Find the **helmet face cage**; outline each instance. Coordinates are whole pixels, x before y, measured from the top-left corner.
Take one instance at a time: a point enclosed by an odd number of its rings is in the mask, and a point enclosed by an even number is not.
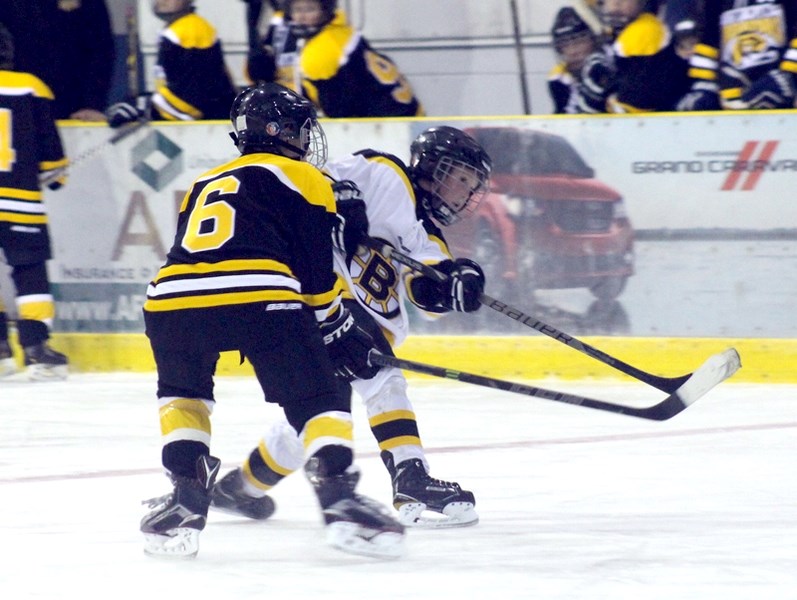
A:
[[[465,216],[472,214],[478,207],[486,194],[489,176],[486,170],[482,168],[474,168],[471,164],[448,155],[443,155],[439,159],[431,177],[432,187],[428,199],[430,208],[434,217],[444,225],[450,225],[461,220]]]

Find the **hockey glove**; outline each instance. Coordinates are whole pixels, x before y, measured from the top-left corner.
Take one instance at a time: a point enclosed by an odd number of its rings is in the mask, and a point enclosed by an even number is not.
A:
[[[355,379],[370,379],[378,373],[380,367],[370,365],[368,358],[370,351],[376,348],[376,344],[372,336],[358,325],[347,308],[341,307],[339,316],[333,321],[322,323],[321,328],[323,339],[337,376],[349,382]]]
[[[691,91],[684,95],[678,103],[676,107],[678,111],[701,111],[720,110],[721,108],[719,92],[717,84],[712,82],[704,81],[700,81],[693,84]]]
[[[741,101],[744,108],[753,109],[773,109],[792,108],[795,96],[795,86],[794,75],[778,69],[772,69],[766,74],[753,82],[742,94]]]
[[[365,204],[360,190],[354,182],[349,180],[343,180],[333,184],[332,188],[336,199],[337,213],[337,220],[333,229],[333,244],[346,255],[347,262],[357,253],[361,241],[368,236],[368,230],[369,224]]]
[[[136,98],[133,103],[125,102],[119,102],[112,105],[106,110],[106,115],[110,128],[118,128],[128,123],[144,119],[149,118],[149,96],[143,95]]]
[[[441,304],[449,310],[460,312],[475,312],[480,306],[479,299],[484,290],[485,284],[485,276],[480,266],[472,260],[460,258],[453,261],[447,260],[436,265],[437,270],[448,275],[447,280],[441,283],[442,300]]]
[[[614,69],[611,63],[611,59],[603,52],[593,52],[586,60],[582,68],[580,82],[578,87],[579,95],[579,109],[586,113],[599,113],[606,112],[606,99],[612,89],[614,74]]]

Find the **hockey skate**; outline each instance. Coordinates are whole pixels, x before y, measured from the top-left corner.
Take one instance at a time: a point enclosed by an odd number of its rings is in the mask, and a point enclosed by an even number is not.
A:
[[[68,360],[65,355],[50,348],[46,341],[33,346],[24,347],[24,361],[26,368],[26,374],[31,381],[54,381],[66,379],[68,372]]]
[[[382,451],[381,456],[391,476],[394,496],[393,504],[399,513],[399,520],[404,526],[428,528],[446,528],[473,525],[478,522],[478,515],[475,511],[475,498],[471,492],[462,490],[458,483],[444,481],[430,477],[427,473],[421,459],[408,459],[395,466],[392,454],[388,451]]]
[[[145,538],[144,552],[149,555],[182,558],[193,558],[197,554],[199,547],[199,534],[205,527],[210,499],[210,494],[221,463],[219,459],[209,456],[201,456],[197,462],[197,478],[172,476],[174,488],[171,493],[143,502],[153,510],[142,519],[140,528]]]
[[[14,374],[17,370],[16,360],[14,360],[12,351],[8,341],[4,340],[0,342],[0,379]]]
[[[276,508],[275,503],[270,496],[254,497],[246,495],[243,491],[243,474],[240,468],[236,468],[228,473],[212,487],[210,508],[224,512],[257,520],[264,520],[268,518],[274,513]]]
[[[404,553],[404,527],[390,515],[387,509],[369,498],[356,494],[354,490],[359,479],[359,470],[353,465],[342,474],[332,476],[319,474],[317,460],[311,459],[305,468],[307,476],[314,488],[321,505],[327,532],[327,540],[332,546],[349,553],[382,558],[397,558]]]

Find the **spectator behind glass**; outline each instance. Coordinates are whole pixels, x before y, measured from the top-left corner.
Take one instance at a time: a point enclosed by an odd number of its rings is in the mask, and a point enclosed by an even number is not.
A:
[[[65,183],[65,170],[67,162],[57,128],[51,113],[52,93],[48,86],[33,74],[16,70],[14,66],[14,41],[6,27],[0,25],[0,125],[5,145],[0,153],[0,248],[11,271],[16,294],[18,342],[23,349],[28,378],[35,380],[62,379],[67,376],[67,357],[48,346],[49,332],[55,313],[45,262],[51,258],[51,246],[42,191],[42,176],[46,176],[49,189],[57,189]],[[0,302],[0,378],[15,373],[16,367],[8,340],[8,319],[4,308]]]
[[[152,0],[153,13],[167,24],[160,33],[157,62],[154,68],[155,89],[153,93],[140,96],[131,102],[116,103],[107,110],[110,127],[118,127],[128,122],[144,119],[153,119],[179,121],[228,119],[229,107],[237,93],[225,64],[222,45],[214,27],[202,17],[196,14],[193,0]]]
[[[555,113],[606,113],[606,99],[613,83],[614,69],[610,49],[602,44],[599,36],[580,15],[577,9],[570,7],[562,7],[557,14],[551,32],[554,47],[560,60],[550,72],[548,78],[549,93],[554,103]],[[595,26],[600,32],[600,23],[596,21]]]
[[[56,119],[77,119],[87,121],[104,121],[114,59],[114,48],[109,14],[105,0],[1,0],[0,5],[0,22],[5,23],[15,40],[18,68],[36,75],[48,85],[54,94],[53,114]]]
[[[263,51],[250,53],[248,75],[254,82],[277,81],[306,95],[329,117],[373,117],[418,116],[423,114],[423,110],[411,87],[393,62],[386,56],[375,51],[364,37],[348,23],[345,13],[337,7],[337,0],[287,0],[283,3],[285,13],[276,12],[263,42]]]
[[[704,17],[704,33],[690,60],[689,74],[692,79],[691,91],[679,102],[679,110],[757,109],[792,108],[797,84],[797,4],[792,0],[772,0],[765,2],[750,0],[713,0],[706,3]]]
[[[601,17],[613,40],[612,49],[615,58],[616,76],[615,92],[609,96],[607,103],[608,111],[618,113],[674,110],[678,101],[688,89],[687,63],[676,54],[671,34],[660,19],[652,12],[656,7],[644,0],[603,0],[601,7]]]

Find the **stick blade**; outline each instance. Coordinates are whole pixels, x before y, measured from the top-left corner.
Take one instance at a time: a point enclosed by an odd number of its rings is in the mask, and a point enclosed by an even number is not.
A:
[[[732,347],[720,353],[712,356],[708,359],[673,393],[681,399],[685,406],[689,406],[713,388],[736,373],[741,367],[741,360],[737,351]]]

